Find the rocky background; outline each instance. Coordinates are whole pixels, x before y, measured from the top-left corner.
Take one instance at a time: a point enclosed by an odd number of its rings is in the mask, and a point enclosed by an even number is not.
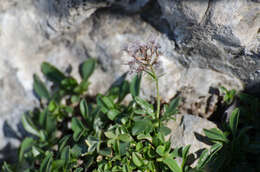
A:
[[[0,137],[0,160],[11,158],[25,133],[21,126],[20,117],[28,110],[32,109],[38,102],[32,91],[33,76],[34,72],[40,75],[40,64],[45,60],[55,65],[60,69],[67,72],[71,69],[71,75],[79,79],[78,70],[78,65],[88,58],[92,57],[97,59],[99,66],[91,78],[91,84],[89,94],[94,95],[98,92],[105,92],[111,84],[124,75],[130,69],[125,65],[129,59],[123,49],[130,44],[137,42],[146,42],[152,39],[156,40],[161,46],[161,65],[157,72],[164,74],[160,81],[161,93],[163,101],[167,102],[178,93],[184,97],[180,109],[182,115],[178,115],[176,122],[172,122],[168,125],[173,129],[173,144],[180,145],[193,143],[192,151],[195,152],[206,145],[197,141],[194,133],[201,133],[203,128],[211,128],[216,125],[207,120],[215,111],[220,100],[217,88],[222,85],[229,89],[245,90],[259,96],[260,88],[260,0],[105,0],[1,0],[0,5]],[[155,91],[151,81],[148,77],[144,77],[142,85],[142,96],[154,100],[153,95]],[[188,113],[193,115],[183,115]]]

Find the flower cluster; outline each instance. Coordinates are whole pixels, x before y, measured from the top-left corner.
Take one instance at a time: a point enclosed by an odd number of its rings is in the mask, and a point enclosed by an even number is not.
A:
[[[131,45],[125,50],[133,59],[126,64],[129,65],[130,69],[130,73],[138,72],[137,73],[144,71],[147,71],[153,66],[157,64],[158,64],[158,58],[160,55],[161,54],[159,50],[161,46],[154,41],[149,41],[148,43],[144,44],[138,44],[138,43]]]

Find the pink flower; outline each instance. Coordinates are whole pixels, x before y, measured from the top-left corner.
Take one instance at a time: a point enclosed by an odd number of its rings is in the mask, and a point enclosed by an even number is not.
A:
[[[127,63],[128,64],[130,69],[130,73],[136,72],[137,73],[148,70],[153,66],[157,64],[158,65],[159,65],[158,61],[158,57],[160,56],[159,48],[160,50],[160,45],[153,40],[145,44],[136,43],[132,44],[125,49],[125,50],[128,54],[128,55],[132,57],[132,60]]]

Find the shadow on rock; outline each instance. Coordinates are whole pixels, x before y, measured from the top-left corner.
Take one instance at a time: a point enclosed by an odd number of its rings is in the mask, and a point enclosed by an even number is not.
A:
[[[13,148],[11,145],[11,143],[7,143],[5,147],[1,150],[0,151],[0,167],[2,167],[2,166],[5,161],[9,163],[14,163],[18,161],[18,148]]]
[[[198,140],[203,143],[207,145],[213,145],[211,141],[210,143],[210,141],[207,137],[200,134],[196,132],[194,132],[194,134],[197,140]]]
[[[14,163],[18,161],[18,148],[14,146],[13,142],[20,142],[26,137],[30,135],[31,134],[27,133],[23,127],[21,120],[16,126],[17,130],[17,131],[13,129],[13,127],[6,121],[4,121],[3,130],[4,136],[7,141],[5,142],[7,142],[3,149],[0,150],[0,165],[1,167],[4,161],[5,161],[8,163]]]

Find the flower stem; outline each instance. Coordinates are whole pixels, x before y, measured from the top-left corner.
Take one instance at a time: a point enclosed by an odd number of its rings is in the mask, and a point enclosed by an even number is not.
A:
[[[156,97],[157,101],[157,106],[156,117],[158,121],[160,118],[160,102],[159,87],[159,81],[157,76],[152,66],[151,69],[151,70],[154,76],[155,81],[156,85],[156,91],[157,99]]]

